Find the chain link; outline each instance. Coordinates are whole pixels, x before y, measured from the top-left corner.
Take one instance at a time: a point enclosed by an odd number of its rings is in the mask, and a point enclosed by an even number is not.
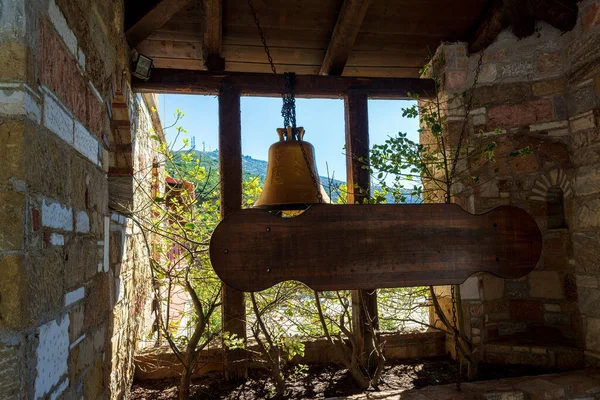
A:
[[[474,92],[482,69],[485,46],[480,52],[477,66],[475,72],[473,84],[470,90],[468,100],[465,106],[465,114],[459,137],[456,153],[453,159],[449,179],[451,188],[453,181],[458,161],[463,143],[469,116],[472,109],[473,104]],[[489,33],[489,23],[486,27],[484,34],[484,41]],[[451,199],[451,193],[446,193],[446,203],[450,203]]]
[[[458,362],[458,369],[456,385],[457,386],[457,390],[461,391],[461,365],[459,349],[460,346],[459,341],[459,329],[457,321],[456,295],[455,292],[455,285],[451,285],[451,292],[452,314],[452,319],[454,331],[454,343],[456,358]]]
[[[317,193],[317,198],[319,203],[323,203],[323,197],[320,190],[319,182],[309,160],[303,144],[303,139],[298,135],[296,117],[295,90],[295,73],[284,73],[285,88],[282,92],[282,97],[283,103],[281,112],[284,122],[284,128],[292,127],[292,140],[298,140],[303,156],[311,177],[312,181]],[[256,11],[253,4],[252,0],[247,0],[247,2],[259,34],[265,52],[273,74],[277,76],[277,71],[275,66],[263,31]]]

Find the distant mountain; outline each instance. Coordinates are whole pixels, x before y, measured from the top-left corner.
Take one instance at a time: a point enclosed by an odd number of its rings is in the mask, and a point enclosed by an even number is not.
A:
[[[242,177],[244,181],[253,178],[258,177],[261,183],[264,183],[267,171],[267,161],[255,159],[249,156],[242,156]],[[212,174],[218,174],[219,156],[218,150],[208,152],[204,152],[196,150],[191,150],[175,153],[192,153],[196,159],[200,159],[203,167],[211,170]],[[326,192],[331,194],[332,202],[336,202],[338,197],[337,188],[346,182],[321,176],[320,180]],[[410,191],[407,189],[405,194],[408,200],[410,197]],[[390,194],[387,202],[393,203],[393,198]],[[376,190],[380,187],[377,186],[373,188]],[[415,200],[410,202],[418,202]],[[330,191],[330,184],[332,187]]]

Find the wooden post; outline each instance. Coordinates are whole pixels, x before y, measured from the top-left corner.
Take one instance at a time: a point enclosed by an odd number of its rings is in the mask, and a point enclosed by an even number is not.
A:
[[[230,86],[224,85],[219,92],[219,165],[221,182],[220,187],[221,213],[221,219],[233,212],[241,209],[242,199],[242,171],[241,128],[240,91]],[[246,340],[245,294],[223,284],[222,291],[222,326],[223,332],[228,332]],[[225,364],[225,378],[231,380],[238,380],[247,378],[247,362],[245,350],[238,349],[224,352]]]
[[[348,204],[362,203],[364,199],[369,197],[370,191],[370,175],[368,170],[361,167],[368,165],[369,153],[368,106],[367,93],[350,91],[345,98],[345,113],[347,176],[347,188],[348,192],[347,199]],[[361,345],[360,353],[362,361],[368,366],[369,355],[373,353],[373,338],[368,328],[368,318],[371,318],[374,327],[378,327],[377,297],[375,288],[371,290],[358,290],[352,291],[352,308],[353,326],[357,344]]]

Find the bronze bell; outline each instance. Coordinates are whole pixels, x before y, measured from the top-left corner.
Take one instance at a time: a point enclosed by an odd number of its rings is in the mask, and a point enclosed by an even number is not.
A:
[[[305,210],[309,205],[319,203],[318,193],[312,178],[299,141],[302,141],[308,163],[313,172],[324,203],[330,203],[330,199],[325,192],[320,182],[314,155],[314,148],[310,143],[303,141],[304,131],[302,127],[297,128],[298,141],[292,134],[292,127],[285,128],[278,128],[279,142],[274,143],[269,149],[266,179],[262,192],[254,207],[271,211],[276,210]]]

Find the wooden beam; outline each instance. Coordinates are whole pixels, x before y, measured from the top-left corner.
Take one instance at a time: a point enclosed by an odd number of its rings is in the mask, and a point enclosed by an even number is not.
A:
[[[225,61],[221,54],[222,52],[222,11],[223,7],[222,0],[204,0],[205,14],[205,24],[206,30],[204,34],[203,48],[204,60],[207,70],[212,71],[223,71],[225,68]]]
[[[160,0],[154,7],[132,26],[127,30],[126,35],[127,40],[130,46],[134,47],[163,25],[184,7],[189,4],[189,0]]]
[[[344,0],[343,4],[341,9],[324,58],[320,70],[320,75],[334,75],[338,76],[342,75],[345,65],[352,50],[355,41],[368,8],[372,0]]]
[[[219,166],[221,182],[220,186],[221,218],[241,209],[242,199],[242,163],[240,91],[225,84],[219,92]],[[223,332],[229,332],[246,341],[246,335],[245,294],[223,284],[222,289],[222,326]],[[225,350],[224,356],[225,360],[224,367],[226,378],[230,380],[238,380],[247,378],[247,361],[245,352],[242,348],[235,350]]]
[[[284,75],[279,75],[255,73],[220,73],[204,71],[176,70],[168,69],[155,69],[147,82],[132,77],[133,91],[147,93],[218,94],[220,88],[225,84],[236,87],[242,95],[267,96],[280,96],[284,83]],[[358,90],[366,94],[369,98],[388,99],[410,99],[409,93],[416,94],[423,98],[431,98],[435,96],[435,85],[433,80],[414,78],[371,78],[298,75],[296,81],[296,95],[300,97],[310,97],[339,98],[351,91]]]
[[[346,159],[347,185],[348,190],[347,197],[347,204],[361,204],[370,197],[370,170],[363,168],[369,164],[369,139],[368,116],[368,98],[365,93],[352,91],[344,98],[345,108],[345,127],[346,133],[345,137]],[[368,327],[369,322],[373,324],[376,329],[378,322],[377,297],[376,288],[365,290],[355,290],[351,291],[352,299],[352,318],[356,343],[359,347],[359,356],[365,365],[369,364],[369,356],[374,353],[372,334]]]

